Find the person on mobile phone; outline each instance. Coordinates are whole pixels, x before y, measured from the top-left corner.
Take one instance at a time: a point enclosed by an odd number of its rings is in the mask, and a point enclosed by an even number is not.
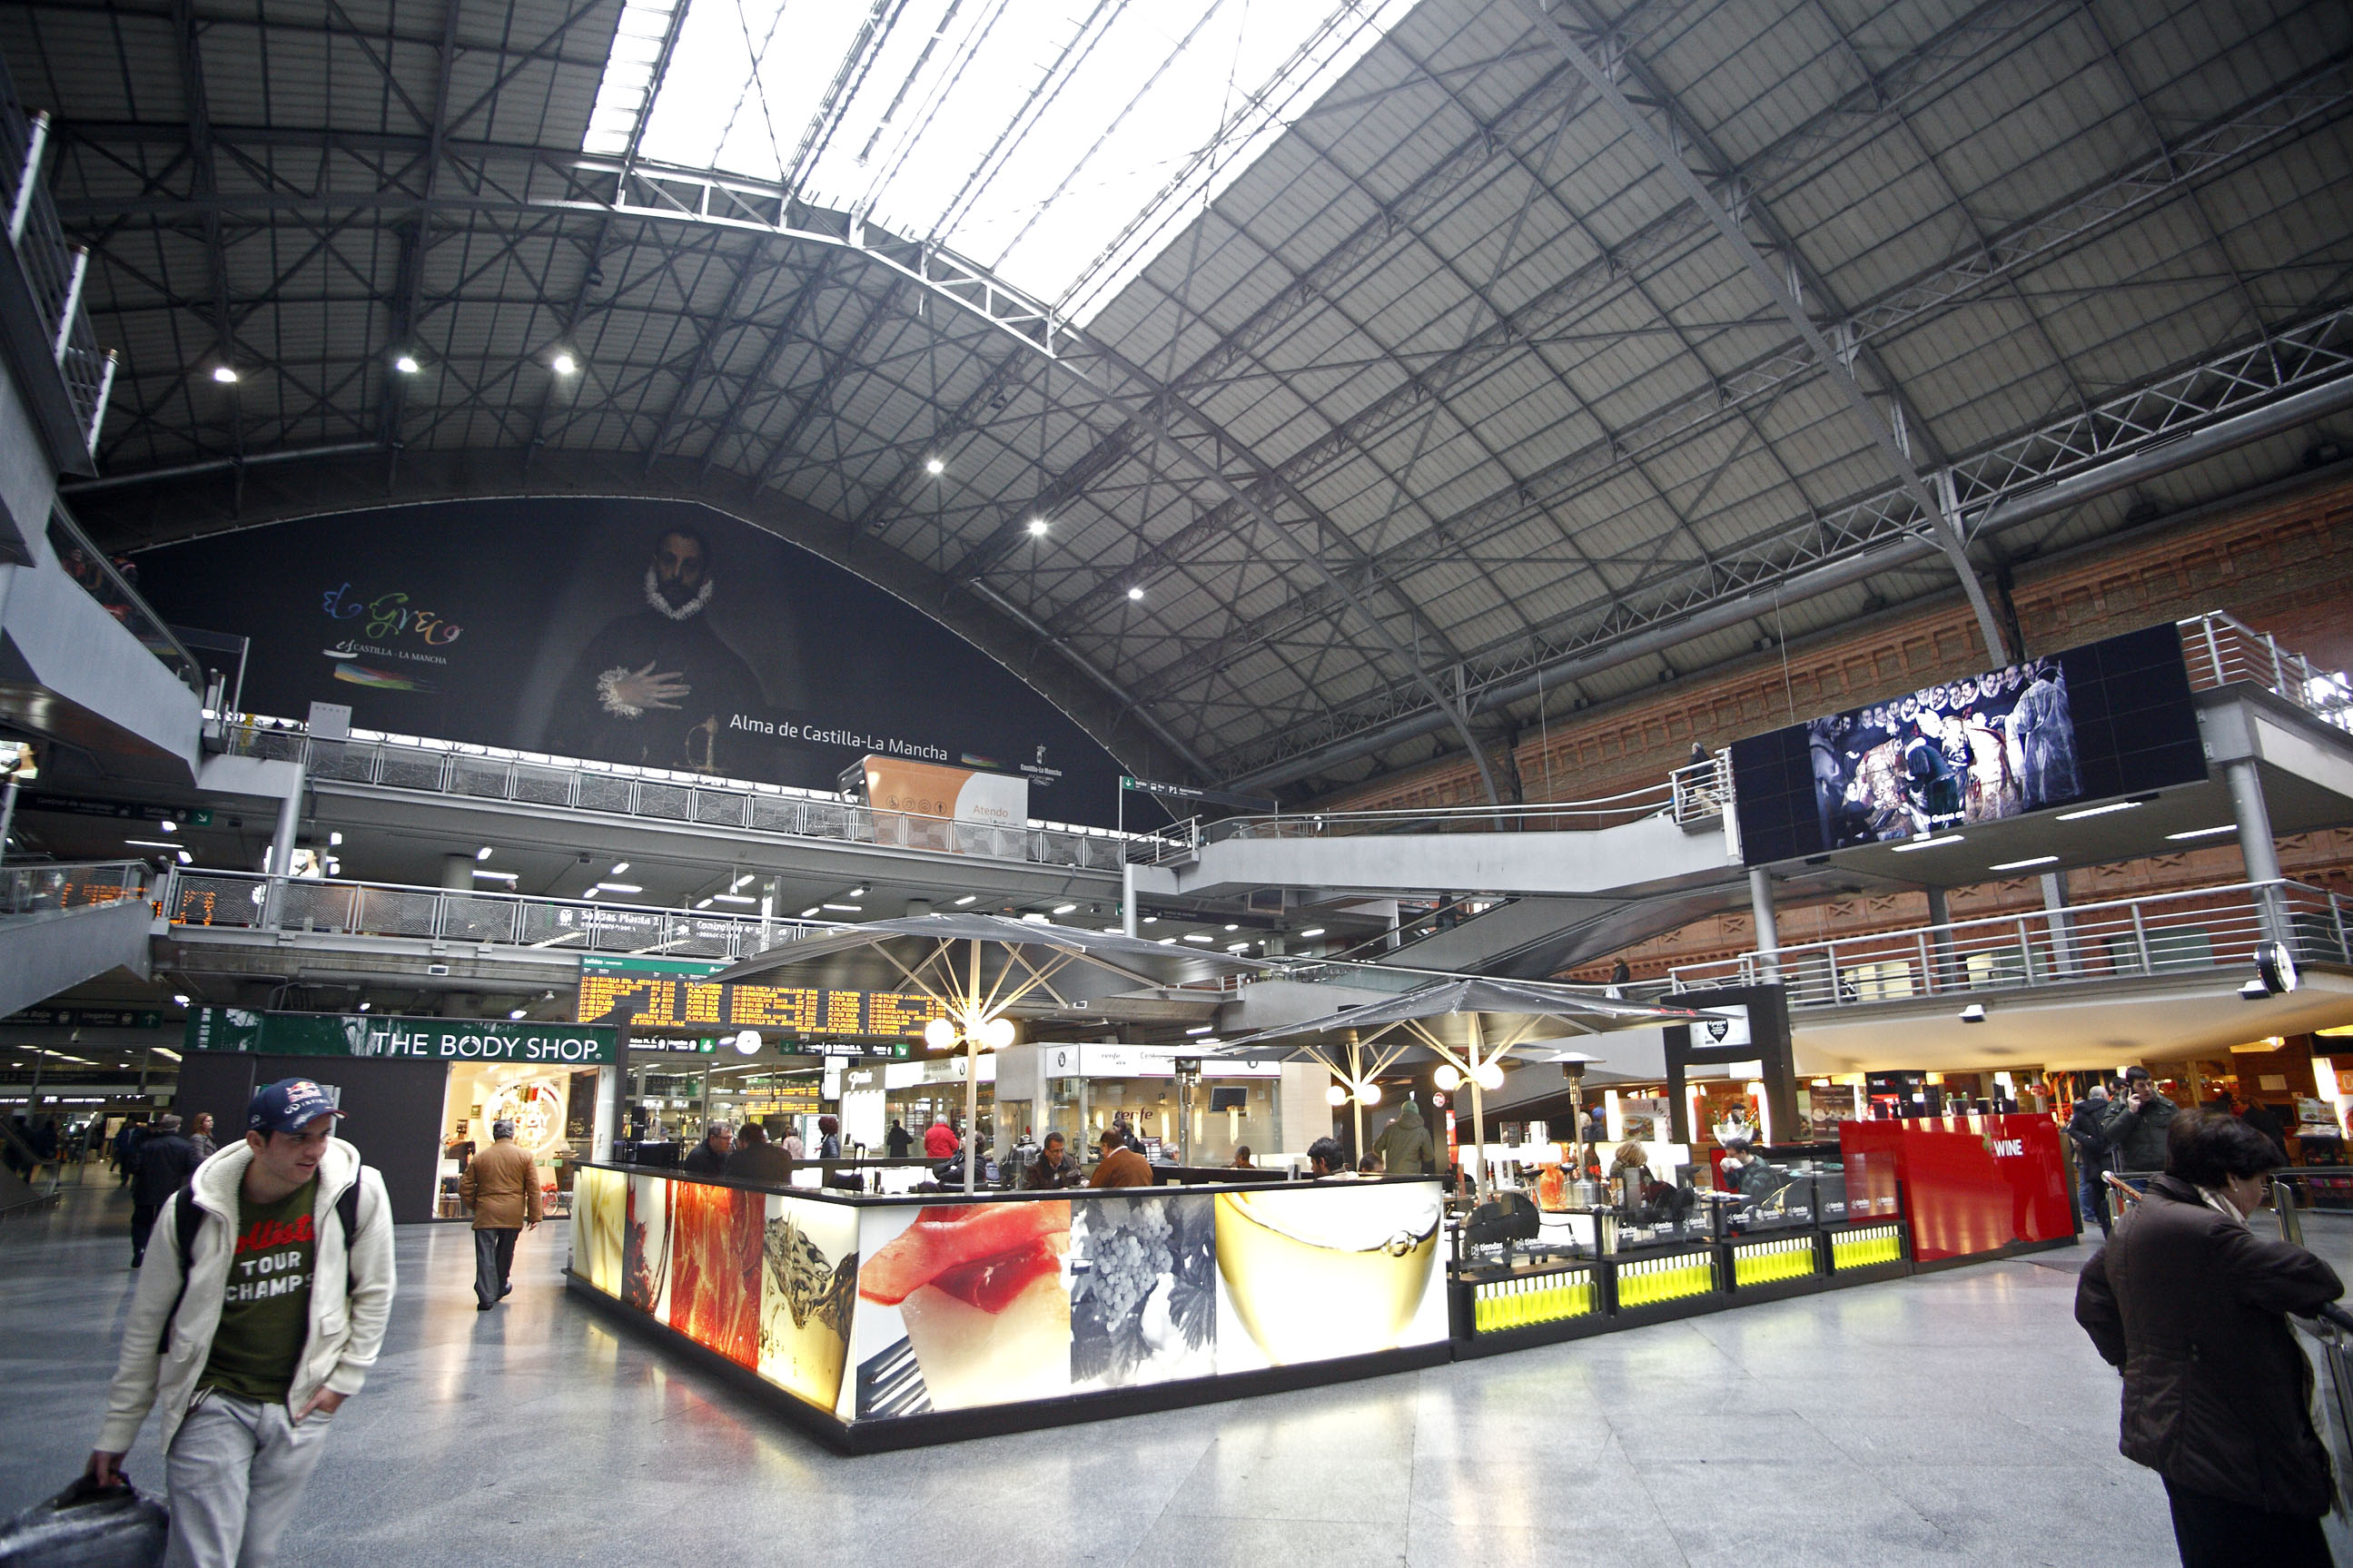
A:
[[[2166,1168],[2168,1131],[2179,1109],[2158,1090],[2148,1068],[2137,1065],[2126,1070],[2124,1098],[2109,1110],[2102,1129],[2105,1144],[2115,1154],[2119,1171],[2126,1173],[2156,1173]]]

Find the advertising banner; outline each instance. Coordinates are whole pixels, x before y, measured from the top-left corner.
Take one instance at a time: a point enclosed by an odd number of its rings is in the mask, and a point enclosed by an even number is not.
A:
[[[1733,743],[1731,758],[1742,858],[1753,866],[1873,843],[1913,838],[2095,799],[2199,781],[2206,770],[2178,633],[2168,623],[1997,670],[1932,685],[1894,700],[1841,711]]]
[[[608,1026],[498,1020],[417,1019],[361,1014],[339,1015],[258,1012],[206,1006],[189,1013],[183,1042],[189,1051],[334,1057],[403,1058],[440,1062],[470,1061],[602,1067],[618,1061],[615,1031]]]
[[[643,1311],[845,1422],[882,1420],[1322,1362],[1441,1342],[1448,1334],[1437,1184],[1388,1183],[1255,1187],[1218,1192],[1108,1193],[1030,1201],[868,1206],[593,1169],[575,1182],[574,1273],[595,1289]]]
[[[1022,827],[1029,822],[1029,778],[932,763],[870,756],[844,777],[846,781],[862,780],[862,797],[875,810],[1001,826]]]
[[[1039,816],[1111,826],[1120,771],[1107,752],[1016,675],[908,604],[773,534],[691,503],[547,498],[396,508],[361,531],[339,517],[306,520],[150,550],[139,557],[142,592],[167,619],[252,638],[243,700],[252,711],[299,717],[316,700],[350,705],[353,727],[832,791],[845,767],[866,756],[1016,775],[1039,790]]]

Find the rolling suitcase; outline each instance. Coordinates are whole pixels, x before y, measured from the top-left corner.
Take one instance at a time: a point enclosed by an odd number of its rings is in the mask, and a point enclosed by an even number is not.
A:
[[[163,1560],[169,1526],[168,1511],[160,1504],[139,1494],[128,1482],[101,1489],[83,1477],[55,1496],[23,1511],[0,1527],[0,1568],[152,1568]]]
[[[2294,1318],[2299,1339],[2311,1362],[2314,1376],[2314,1417],[2331,1458],[2335,1474],[2331,1512],[2323,1521],[2324,1532],[2339,1562],[2348,1562],[2348,1546],[2353,1546],[2353,1313],[2329,1304],[2312,1319]]]

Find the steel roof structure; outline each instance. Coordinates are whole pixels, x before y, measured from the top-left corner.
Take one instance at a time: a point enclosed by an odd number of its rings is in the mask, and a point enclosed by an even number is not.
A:
[[[948,0],[875,0],[820,79],[828,95],[765,172],[671,166],[646,154],[680,35],[701,7],[777,28],[778,0],[17,0],[0,17],[15,90],[52,117],[49,179],[69,231],[93,251],[88,301],[121,367],[94,481],[67,491],[81,521],[120,548],[295,516],[458,496],[579,493],[700,499],[821,552],[921,605],[1025,675],[1141,771],[1261,788],[1358,780],[1902,603],[1965,587],[1989,646],[2008,648],[1997,580],[2006,563],[2335,461],[2353,384],[2353,8],[2286,0],[1336,0],[1317,11],[1327,53],[1248,87],[1149,200],[1110,211],[1103,255],[1041,283],[973,258],[948,208],[931,233],[895,232],[848,188],[827,139],[898,113],[880,62],[969,47]],[[1088,59],[1079,45],[1141,0],[1028,7],[1049,61],[997,141],[1035,146],[1039,97],[1082,84],[1115,115],[1136,109],[1181,51]],[[1034,209],[1095,199],[1067,176]],[[1012,26],[1018,0],[968,8]]]

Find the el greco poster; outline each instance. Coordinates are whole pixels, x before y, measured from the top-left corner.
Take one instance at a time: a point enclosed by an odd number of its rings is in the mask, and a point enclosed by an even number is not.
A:
[[[248,712],[301,717],[312,700],[350,704],[355,728],[828,790],[864,754],[1029,777],[1030,816],[1104,826],[1113,821],[1119,769],[1107,753],[1016,675],[907,604],[795,545],[726,516],[687,503],[548,497],[394,508],[357,528],[347,516],[306,520],[150,550],[139,557],[142,592],[168,621],[252,638],[242,702]]]

